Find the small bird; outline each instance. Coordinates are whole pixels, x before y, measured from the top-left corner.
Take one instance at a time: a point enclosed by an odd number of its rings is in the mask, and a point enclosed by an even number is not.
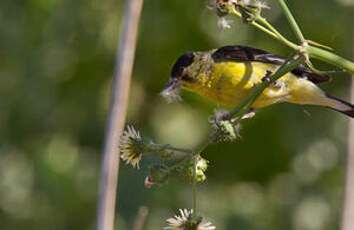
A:
[[[170,78],[166,87],[161,94],[167,98],[176,97],[177,90],[181,88],[195,93],[226,105],[235,106],[242,100],[256,87],[264,81],[269,80],[269,76],[277,70],[285,61],[283,57],[255,48],[244,46],[225,46],[218,49],[202,52],[188,52],[179,57],[173,66]],[[285,102],[300,104],[314,105],[327,107],[340,112],[350,117],[354,118],[354,105],[342,100],[329,95],[320,89],[317,84],[330,81],[330,76],[320,74],[300,64],[298,67],[280,78],[266,89],[263,92],[253,105],[254,109],[265,107],[276,103]]]

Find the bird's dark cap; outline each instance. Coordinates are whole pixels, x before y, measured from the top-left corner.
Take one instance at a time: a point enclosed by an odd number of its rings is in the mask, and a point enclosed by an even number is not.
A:
[[[176,78],[182,75],[184,68],[185,68],[192,64],[194,60],[194,56],[193,52],[188,52],[180,56],[174,64],[172,69],[171,76],[172,78]]]

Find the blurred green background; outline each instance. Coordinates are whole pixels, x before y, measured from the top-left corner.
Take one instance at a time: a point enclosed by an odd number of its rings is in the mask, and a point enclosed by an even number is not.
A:
[[[117,44],[122,24],[123,0],[0,0],[0,229],[61,229],[94,229],[99,171],[101,163],[101,153]],[[199,187],[198,200],[201,213],[216,225],[217,229],[260,230],[292,229],[297,230],[338,230],[343,199],[347,134],[347,118],[340,114],[322,108],[284,104],[279,104],[260,110],[255,118],[243,122],[240,139],[233,143],[211,145],[203,154],[210,162],[207,182]],[[287,56],[289,49],[256,30],[234,19],[231,30],[220,31],[215,14],[206,9],[204,0],[191,1],[146,0],[142,15],[129,105],[128,122],[158,142],[184,147],[194,147],[209,134],[208,116],[216,109],[224,107],[190,93],[182,92],[183,102],[168,104],[158,95],[168,80],[172,64],[180,54],[192,50],[206,50],[229,44],[249,45]],[[119,230],[130,230],[139,206],[144,205],[150,208],[145,230],[159,229],[165,225],[165,219],[173,215],[180,208],[191,208],[191,185],[177,178],[171,178],[167,184],[146,189],[143,182],[151,159],[142,162],[140,171],[121,164],[118,193],[117,220]],[[354,46],[354,0],[299,0],[288,2],[307,38],[331,46],[344,57],[351,57]],[[294,38],[285,19],[275,1],[268,0],[271,9],[264,14],[278,28],[290,38]],[[348,74],[337,74],[331,83],[322,87],[332,94],[348,100]],[[316,62],[319,68],[332,69],[327,65]]]

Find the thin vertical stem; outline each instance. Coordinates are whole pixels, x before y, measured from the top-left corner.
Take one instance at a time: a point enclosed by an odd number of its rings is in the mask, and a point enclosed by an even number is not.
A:
[[[350,119],[349,123],[348,146],[347,166],[346,179],[344,206],[343,210],[342,225],[342,230],[353,230],[354,228],[354,172],[354,119]],[[353,102],[354,100],[354,74],[353,76],[351,86],[351,102]]]
[[[114,230],[114,223],[117,185],[118,181],[119,159],[119,140],[124,128],[125,119],[130,85],[130,81],[134,59],[139,20],[142,8],[143,0],[127,0],[124,15],[124,25],[116,60],[114,77],[112,87],[112,92],[109,116],[107,123],[105,136],[100,183],[97,216],[97,230]]]
[[[278,39],[277,35],[263,26],[254,21],[250,23],[252,24],[251,25],[255,27],[263,32],[264,32],[272,37],[276,39]],[[231,9],[231,14],[232,14],[238,17],[238,18],[242,18],[242,16],[240,12],[239,12],[234,8]]]
[[[197,177],[196,173],[197,165],[197,155],[193,157],[193,187],[192,185],[193,189],[193,214],[196,215],[197,215]]]
[[[305,39],[300,29],[300,28],[296,22],[296,21],[286,4],[285,1],[286,0],[278,0],[278,1],[286,16],[295,34],[300,42],[303,42]]]
[[[149,211],[147,207],[143,206],[139,208],[137,215],[135,219],[134,224],[132,230],[142,230],[144,227],[145,222],[146,218],[148,215]]]
[[[277,40],[281,41],[282,43],[295,50],[298,50],[299,48],[300,47],[288,40],[277,31],[266,19],[261,16],[260,15],[257,19],[257,21],[258,21],[268,27],[269,28],[267,28],[260,24],[255,21],[251,22],[251,25],[264,32],[272,37]],[[231,9],[231,14],[232,14],[240,18],[242,18],[242,16],[240,12],[239,12],[234,8]]]
[[[262,17],[258,17],[257,20],[261,23],[265,25],[267,27],[275,34],[277,39],[282,42],[289,47],[295,50],[299,50],[299,46],[295,44],[287,39],[270,24],[266,19]]]

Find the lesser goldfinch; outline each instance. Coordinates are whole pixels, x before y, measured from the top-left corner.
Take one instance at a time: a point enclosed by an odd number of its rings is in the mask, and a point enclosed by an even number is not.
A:
[[[170,79],[165,90],[161,93],[166,96],[173,94],[175,90],[180,88],[188,90],[226,105],[235,106],[250,93],[252,89],[264,81],[268,75],[274,73],[285,60],[283,57],[258,49],[245,46],[225,46],[218,49],[202,52],[188,52],[179,57],[173,66]],[[329,95],[320,89],[317,84],[330,81],[330,76],[319,74],[300,64],[299,66],[279,79],[264,91],[254,104],[253,108],[260,108],[280,102],[288,102],[298,104],[302,104],[315,105],[327,107],[345,114],[350,117],[354,117],[354,105]]]

